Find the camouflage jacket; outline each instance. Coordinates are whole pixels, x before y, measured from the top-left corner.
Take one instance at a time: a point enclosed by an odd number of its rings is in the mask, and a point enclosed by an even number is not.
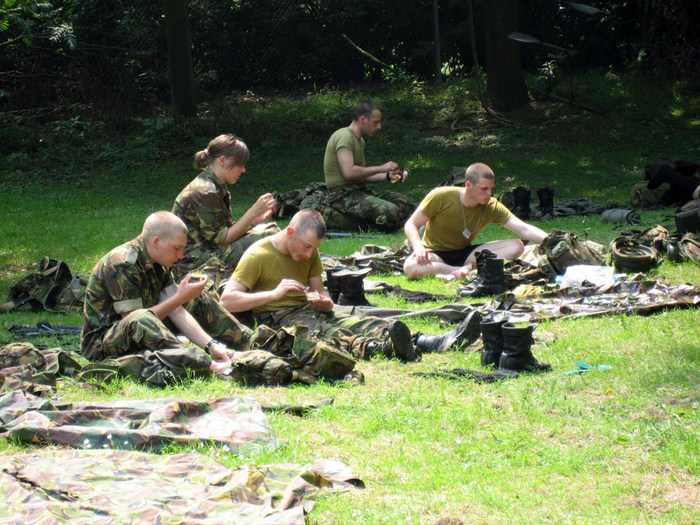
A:
[[[177,197],[172,208],[172,212],[184,221],[188,229],[188,235],[187,244],[184,252],[186,257],[189,252],[203,249],[214,250],[222,244],[226,237],[228,228],[234,223],[230,207],[231,196],[225,184],[221,182],[211,170],[207,168],[186,186]]]
[[[99,349],[103,335],[111,326],[122,319],[122,314],[126,314],[138,309],[149,308],[158,304],[174,292],[175,284],[169,270],[151,260],[142,237],[140,236],[112,250],[101,259],[93,269],[88,281],[85,297],[83,324],[81,336],[81,351],[88,359]]]

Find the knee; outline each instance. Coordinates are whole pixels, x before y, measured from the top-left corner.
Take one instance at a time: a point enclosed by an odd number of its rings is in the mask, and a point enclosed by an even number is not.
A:
[[[518,239],[512,239],[512,246],[510,251],[512,255],[510,258],[512,260],[516,259],[520,257],[524,251],[524,245],[522,241]]]
[[[124,332],[127,333],[132,340],[139,342],[143,339],[144,333],[149,331],[165,329],[165,325],[151,310],[145,309],[140,309],[132,312],[122,319],[120,323]]]
[[[416,279],[426,274],[427,265],[422,265],[418,264],[418,263],[413,255],[410,255],[406,260],[403,267],[404,273],[409,279]]]

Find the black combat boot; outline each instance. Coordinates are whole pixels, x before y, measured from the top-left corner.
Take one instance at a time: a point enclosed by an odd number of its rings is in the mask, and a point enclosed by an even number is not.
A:
[[[414,346],[410,330],[406,324],[400,321],[394,321],[389,324],[388,331],[388,337],[383,341],[374,339],[366,343],[360,357],[364,359],[368,359],[375,355],[383,355],[389,358],[394,357],[405,362],[411,362],[419,360],[422,354],[420,349]]]
[[[341,292],[340,281],[334,274],[340,271],[348,268],[341,266],[340,267],[328,268],[325,269],[326,279],[326,287],[330,297],[334,303],[338,304],[339,297]]]
[[[554,194],[554,189],[548,187],[544,187],[537,190],[537,194],[539,201],[538,209],[541,214],[541,219],[549,219],[553,218],[554,214],[554,202],[553,198]]]
[[[364,294],[364,276],[368,274],[371,270],[369,267],[361,270],[353,270],[347,269],[338,271],[334,274],[334,278],[340,283],[340,293],[337,304],[342,305],[365,306],[374,306],[368,302]]]
[[[521,371],[546,371],[552,368],[549,362],[543,361],[538,361],[533,355],[531,351],[531,346],[533,342],[532,334],[537,324],[533,322],[521,327],[517,326],[510,322],[506,322],[502,327],[503,341],[503,350],[499,362],[499,369]]]
[[[482,341],[484,345],[481,354],[481,364],[485,367],[491,366],[498,367],[503,348],[503,341],[502,328],[508,319],[502,319],[497,321],[482,321],[480,325]]]
[[[486,295],[494,295],[502,293],[506,291],[504,268],[504,260],[497,257],[494,252],[484,249],[476,253],[477,277],[471,282],[461,286],[458,289],[460,296],[480,297]]]
[[[415,346],[423,353],[434,352],[445,352],[449,350],[454,346],[463,343],[466,347],[478,339],[480,333],[479,328],[481,318],[481,314],[476,310],[471,310],[456,328],[442,334],[434,335],[428,335],[419,333],[416,338]]]
[[[531,191],[522,186],[519,186],[513,190],[515,202],[513,210],[512,210],[515,215],[522,220],[527,220],[530,216],[530,201]]]

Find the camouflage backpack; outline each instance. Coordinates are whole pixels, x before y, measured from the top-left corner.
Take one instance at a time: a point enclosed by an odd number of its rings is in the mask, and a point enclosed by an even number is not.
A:
[[[543,273],[551,277],[551,269],[558,275],[563,275],[568,267],[574,265],[594,265],[599,266],[605,263],[601,248],[588,242],[579,241],[577,235],[554,228],[547,237],[543,240],[538,249],[539,261],[539,266]]]
[[[249,351],[235,352],[231,360],[232,364],[231,378],[240,383],[251,386],[258,385],[265,385],[269,386],[284,385],[291,383],[294,378],[294,374],[291,365],[282,359],[267,351],[263,350],[247,350]]]
[[[317,334],[304,325],[299,325],[278,330],[266,329],[259,327],[256,340],[251,342],[289,363],[295,371],[301,371],[315,378],[323,378],[329,380],[337,380],[342,379],[353,370],[356,361],[348,354],[338,349],[340,342],[335,347],[329,342],[319,338]]]
[[[29,310],[34,311],[46,310],[78,313],[82,312],[85,291],[87,283],[87,277],[73,276],[65,262],[47,257],[38,262],[38,272],[27,275],[11,287],[6,303],[0,306],[0,311],[18,310],[23,311]]]
[[[30,343],[24,342],[15,342],[0,346],[0,391],[5,392],[20,389],[39,395],[51,392],[54,386],[58,375],[71,375],[81,368],[80,357],[73,352],[64,350],[60,348],[53,348],[46,350],[40,350]]]
[[[661,184],[658,188],[652,189],[647,189],[647,181],[640,181],[634,185],[630,193],[630,203],[633,208],[646,208],[659,206],[662,198],[670,189],[670,185],[666,183]]]

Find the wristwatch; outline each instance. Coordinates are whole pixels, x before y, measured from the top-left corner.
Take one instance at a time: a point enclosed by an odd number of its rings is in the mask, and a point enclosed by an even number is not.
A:
[[[204,348],[207,352],[209,352],[212,346],[216,344],[220,344],[221,343],[217,340],[212,338],[209,342],[207,342]]]

